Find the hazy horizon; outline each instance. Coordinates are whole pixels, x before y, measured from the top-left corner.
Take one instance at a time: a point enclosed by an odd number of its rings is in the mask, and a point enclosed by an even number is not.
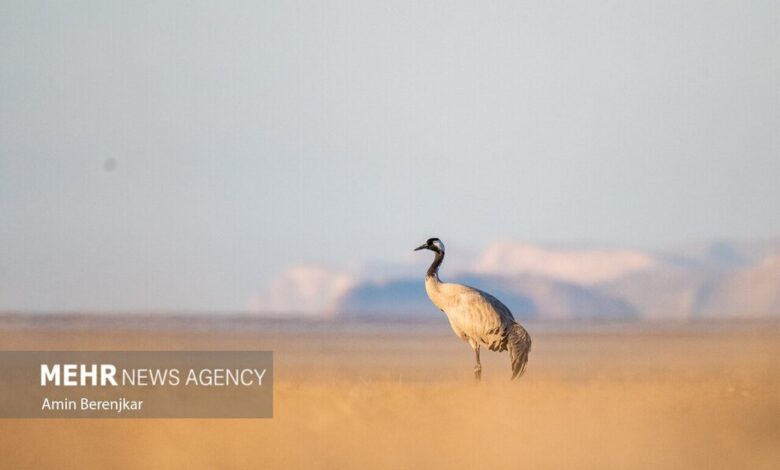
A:
[[[244,310],[291,266],[312,265],[336,270],[365,265],[392,267],[409,262],[408,251],[432,235],[463,251],[479,252],[499,240],[648,248],[692,240],[773,238],[780,234],[780,71],[778,67],[780,10],[775,3],[679,2],[624,4],[557,2],[534,5],[507,1],[494,4],[343,2],[329,5],[294,2],[241,3],[230,9],[218,4],[89,2],[75,4],[4,2],[0,6],[0,257],[0,310]]]

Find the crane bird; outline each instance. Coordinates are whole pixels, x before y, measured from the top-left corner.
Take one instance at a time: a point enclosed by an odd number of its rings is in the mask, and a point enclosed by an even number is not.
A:
[[[508,350],[510,354],[513,379],[521,375],[525,368],[531,346],[531,339],[527,331],[516,322],[510,310],[494,296],[475,288],[459,284],[441,282],[438,275],[439,268],[443,261],[445,254],[444,244],[437,238],[430,238],[422,245],[416,248],[415,251],[426,249],[435,252],[435,257],[426,274],[425,283],[426,292],[433,304],[445,313],[455,334],[463,340],[468,341],[475,352],[476,360],[474,375],[477,381],[481,380],[480,347],[484,345],[490,350],[500,352]]]

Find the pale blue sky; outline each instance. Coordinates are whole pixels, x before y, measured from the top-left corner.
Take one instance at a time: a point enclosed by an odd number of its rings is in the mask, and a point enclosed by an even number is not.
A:
[[[394,261],[432,234],[474,250],[497,238],[566,242],[590,241],[623,245],[647,245],[706,237],[759,237],[780,234],[780,7],[777,2],[357,2],[0,2],[0,309],[58,310],[241,309],[281,270],[297,261],[331,265],[367,260]],[[106,159],[116,160],[114,171],[106,171]]]

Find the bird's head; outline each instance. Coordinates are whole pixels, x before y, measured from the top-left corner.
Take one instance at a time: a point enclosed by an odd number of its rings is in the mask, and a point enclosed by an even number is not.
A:
[[[427,249],[443,255],[445,251],[444,244],[437,238],[429,238],[424,244],[416,248],[414,251],[422,250],[423,249]]]

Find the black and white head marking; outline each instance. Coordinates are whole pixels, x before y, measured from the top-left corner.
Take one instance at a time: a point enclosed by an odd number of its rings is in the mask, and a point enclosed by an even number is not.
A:
[[[445,250],[445,247],[443,243],[440,239],[436,238],[429,238],[426,243],[431,250],[437,252],[444,254]]]

